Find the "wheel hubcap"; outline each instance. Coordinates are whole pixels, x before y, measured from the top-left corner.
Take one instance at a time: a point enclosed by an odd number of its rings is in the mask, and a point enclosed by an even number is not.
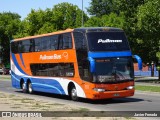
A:
[[[77,94],[76,89],[72,89],[72,93],[71,93],[73,98],[76,98],[77,96]]]
[[[32,93],[32,86],[30,82],[29,85],[29,92]]]

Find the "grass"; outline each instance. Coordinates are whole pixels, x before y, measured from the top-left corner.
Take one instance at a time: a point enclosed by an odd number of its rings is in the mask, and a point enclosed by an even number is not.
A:
[[[9,75],[0,75],[0,80],[11,80],[11,76]]]
[[[146,86],[140,85],[136,85],[135,88],[136,90],[145,91],[156,92],[160,92],[160,86]]]

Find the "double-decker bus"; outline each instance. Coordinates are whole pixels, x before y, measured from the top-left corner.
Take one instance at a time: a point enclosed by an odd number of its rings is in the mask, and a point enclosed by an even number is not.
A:
[[[134,74],[131,51],[125,34],[123,30],[117,28],[103,27],[92,27],[88,28],[83,28],[69,29],[62,31],[55,32],[46,34],[33,36],[17,39],[11,41],[11,51],[10,55],[11,61],[11,74],[12,86],[19,89],[22,89],[23,92],[33,93],[33,91],[37,91],[58,94],[65,95],[69,95],[72,100],[78,100],[78,98],[99,99],[115,98],[133,96],[134,94]]]

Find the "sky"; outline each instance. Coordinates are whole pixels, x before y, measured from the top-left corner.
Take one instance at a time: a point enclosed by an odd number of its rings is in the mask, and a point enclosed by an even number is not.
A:
[[[22,20],[27,17],[27,16],[31,11],[31,9],[35,9],[36,10],[40,9],[45,10],[47,8],[53,8],[53,6],[63,2],[67,2],[73,4],[73,5],[77,5],[81,10],[82,8],[82,1],[83,1],[83,8],[85,12],[86,13],[87,13],[86,11],[86,7],[89,7],[89,3],[92,1],[90,0],[1,0],[0,3],[0,13],[5,12],[9,12],[9,11],[14,13],[18,13],[21,17]]]

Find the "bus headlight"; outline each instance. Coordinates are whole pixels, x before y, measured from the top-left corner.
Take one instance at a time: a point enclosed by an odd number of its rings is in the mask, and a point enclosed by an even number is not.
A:
[[[134,89],[134,86],[131,86],[127,87],[127,91],[128,90]]]
[[[105,92],[105,89],[101,88],[94,88],[93,90],[97,92]]]

